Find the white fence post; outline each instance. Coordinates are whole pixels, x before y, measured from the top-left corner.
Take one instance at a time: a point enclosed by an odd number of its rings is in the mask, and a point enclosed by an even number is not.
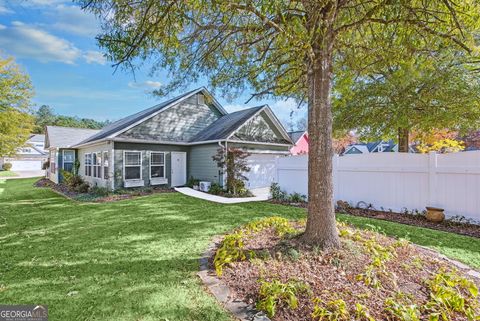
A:
[[[425,205],[427,206],[438,206],[437,197],[437,153],[435,152],[429,152],[428,157],[428,196],[427,201],[428,199],[428,204]]]

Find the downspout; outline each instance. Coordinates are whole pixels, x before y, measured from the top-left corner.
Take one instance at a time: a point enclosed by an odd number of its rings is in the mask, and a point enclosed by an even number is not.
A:
[[[228,150],[228,144],[226,140],[225,141],[225,146],[222,145],[221,141],[218,142],[218,145],[221,147],[219,148],[223,148],[225,152],[225,159],[226,161]],[[221,184],[223,188],[225,188],[226,182],[226,171],[224,167],[222,170],[222,180]]]

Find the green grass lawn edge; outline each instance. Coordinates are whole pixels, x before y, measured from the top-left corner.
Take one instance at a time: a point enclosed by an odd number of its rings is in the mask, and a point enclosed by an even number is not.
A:
[[[16,179],[12,180],[0,180],[0,255],[3,259],[0,263],[0,302],[7,304],[48,304],[51,312],[50,320],[76,320],[80,314],[87,320],[209,320],[232,320],[230,315],[206,292],[196,276],[199,268],[199,259],[216,235],[221,235],[253,220],[269,216],[281,216],[293,220],[306,217],[304,209],[262,202],[225,205],[195,199],[178,193],[158,194],[108,203],[78,203],[44,188],[36,188],[32,186],[36,179]],[[386,221],[338,214],[337,219],[361,228],[376,229],[387,235],[409,239],[414,243],[432,248],[449,257],[463,262],[475,268],[480,268],[480,239]]]

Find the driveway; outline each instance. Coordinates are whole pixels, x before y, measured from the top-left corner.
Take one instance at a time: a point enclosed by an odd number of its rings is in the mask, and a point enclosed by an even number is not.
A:
[[[17,174],[17,176],[5,177],[0,177],[2,179],[14,179],[25,178],[44,177],[45,175],[45,171],[43,170],[37,170],[35,171],[15,171],[13,172]]]

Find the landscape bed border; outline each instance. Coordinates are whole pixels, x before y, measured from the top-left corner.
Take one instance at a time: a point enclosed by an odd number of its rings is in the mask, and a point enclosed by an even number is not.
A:
[[[222,306],[236,318],[242,321],[271,321],[264,312],[256,309],[255,306],[239,299],[232,297],[232,292],[225,282],[218,277],[214,268],[211,263],[215,255],[216,251],[221,244],[224,238],[234,230],[232,230],[222,235],[214,237],[199,261],[200,268],[197,274],[205,288],[211,293]],[[463,271],[467,275],[480,281],[480,271],[477,270],[463,263],[448,257],[430,248],[416,244],[410,243],[411,245],[419,248],[425,251],[439,259],[448,263]]]

